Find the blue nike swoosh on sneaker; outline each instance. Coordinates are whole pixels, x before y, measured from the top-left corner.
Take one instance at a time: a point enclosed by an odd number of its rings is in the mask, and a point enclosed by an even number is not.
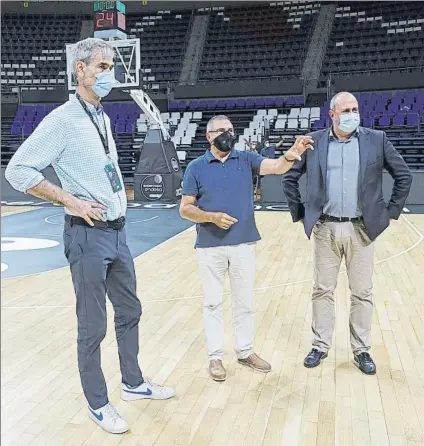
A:
[[[101,411],[100,414],[101,415],[98,415],[90,408],[89,407],[90,412],[95,416],[98,421],[102,421],[103,419],[103,415]]]
[[[141,392],[133,391],[125,389],[123,389],[125,392],[135,394],[143,395],[147,396],[151,396],[152,394],[152,393],[151,389],[149,389],[145,392]]]

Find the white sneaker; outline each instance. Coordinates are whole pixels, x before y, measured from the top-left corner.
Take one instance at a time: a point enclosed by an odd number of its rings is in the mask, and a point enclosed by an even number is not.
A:
[[[122,384],[121,398],[126,401],[132,401],[142,399],[150,399],[161,400],[168,399],[174,397],[176,393],[174,389],[170,387],[166,387],[153,383],[147,379],[145,379],[143,384],[135,388],[131,388],[125,384]]]
[[[107,432],[116,434],[123,433],[129,430],[129,427],[125,420],[121,417],[114,407],[109,403],[108,404],[96,410],[94,410],[88,407],[88,413],[90,418],[102,428]]]

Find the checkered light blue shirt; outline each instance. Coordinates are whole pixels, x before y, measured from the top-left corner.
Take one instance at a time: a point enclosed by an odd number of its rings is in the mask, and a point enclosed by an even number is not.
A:
[[[123,179],[118,164],[118,158],[108,116],[103,113],[101,106],[97,111],[93,105],[86,103],[88,108],[99,124],[100,129],[104,131],[104,126],[101,114],[103,114],[108,134],[109,147],[110,153],[108,158],[106,154],[98,132],[75,96],[71,96],[70,100],[47,115],[35,130],[21,146],[11,159],[6,170],[6,178],[15,189],[25,192],[39,184],[45,178],[40,171],[48,166],[52,165],[65,191],[81,199],[102,204],[108,209],[103,213],[107,220],[114,220],[126,214],[127,200]],[[120,192],[114,193],[104,167],[112,161],[115,166],[122,183],[122,188]]]

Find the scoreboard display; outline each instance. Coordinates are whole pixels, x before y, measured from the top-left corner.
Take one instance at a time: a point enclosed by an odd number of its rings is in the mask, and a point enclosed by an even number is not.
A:
[[[126,9],[124,4],[118,0],[119,1],[98,1],[94,2],[94,37],[104,38],[113,37],[126,38],[125,29],[126,31],[126,20],[125,15]]]
[[[119,29],[124,32],[126,28],[126,23],[124,15],[118,11],[109,11],[105,12],[96,12],[94,18],[95,22],[94,31],[107,30],[115,29]]]

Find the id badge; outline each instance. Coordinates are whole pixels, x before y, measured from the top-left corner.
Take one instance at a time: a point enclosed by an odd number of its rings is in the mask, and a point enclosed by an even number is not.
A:
[[[116,168],[113,163],[112,163],[105,165],[105,170],[112,187],[114,193],[118,192],[122,190],[122,184],[118,174]]]

